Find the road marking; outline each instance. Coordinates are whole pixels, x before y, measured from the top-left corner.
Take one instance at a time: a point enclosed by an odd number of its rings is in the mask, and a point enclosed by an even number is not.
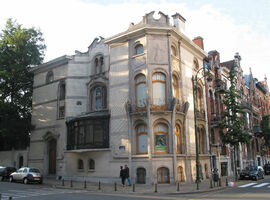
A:
[[[262,187],[266,185],[270,184],[270,183],[261,183],[261,184],[254,186],[253,187],[253,188],[257,188]]]
[[[248,184],[244,184],[246,185],[239,186],[239,188],[243,188],[251,186],[256,184],[258,183],[250,183]]]

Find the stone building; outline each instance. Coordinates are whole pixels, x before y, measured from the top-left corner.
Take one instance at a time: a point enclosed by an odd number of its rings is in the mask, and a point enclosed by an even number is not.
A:
[[[172,183],[178,181],[194,181],[196,177],[196,169],[195,162],[196,158],[195,139],[192,78],[202,67],[207,54],[203,49],[203,39],[199,37],[192,41],[183,34],[185,26],[185,19],[177,13],[172,16],[174,25],[170,25],[170,18],[159,11],[159,19],[153,18],[154,12],[145,15],[140,23],[134,25],[132,22],[128,30],[106,39],[102,38],[95,39],[89,47],[87,52],[83,53],[76,51],[74,56],[63,56],[41,65],[33,69],[34,77],[33,108],[32,123],[36,126],[31,135],[29,158],[29,165],[37,167],[43,170],[45,175],[55,175],[68,178],[107,182],[118,181],[120,165],[128,164],[132,180],[137,183]],[[203,78],[198,83],[198,96],[197,103],[199,146],[200,170],[204,178],[208,178],[210,173],[208,131],[206,112],[206,102]]]

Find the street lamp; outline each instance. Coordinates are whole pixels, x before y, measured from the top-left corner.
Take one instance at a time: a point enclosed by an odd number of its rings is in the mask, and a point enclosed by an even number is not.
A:
[[[194,105],[194,118],[195,134],[196,152],[196,178],[197,190],[199,190],[199,183],[201,179],[200,174],[200,168],[199,151],[199,143],[198,139],[199,139],[198,135],[197,126],[197,105],[198,81],[207,76],[208,76],[207,81],[211,82],[211,76],[210,78],[209,73],[205,73],[205,67],[201,67],[203,68],[198,69],[195,75],[192,76],[193,93]],[[198,74],[202,69],[204,73],[203,75],[199,80],[198,78]],[[207,68],[208,70],[210,69],[208,68]]]

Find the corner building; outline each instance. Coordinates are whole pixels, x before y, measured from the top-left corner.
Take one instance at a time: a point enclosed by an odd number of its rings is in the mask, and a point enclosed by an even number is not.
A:
[[[95,39],[84,54],[76,50],[75,55],[61,57],[39,66],[33,69],[34,77],[33,112],[32,123],[36,126],[31,135],[29,159],[29,165],[38,167],[44,171],[45,175],[54,175],[69,178],[93,181],[110,182],[119,181],[119,167],[128,164],[133,182],[145,184],[160,183],[172,183],[178,181],[195,181],[196,175],[196,158],[192,77],[197,73],[200,78],[198,82],[197,118],[200,166],[200,170],[204,179],[209,177],[210,173],[208,133],[204,84],[204,79],[200,73],[207,55],[203,48],[202,38],[198,37],[194,42],[187,38],[184,34],[185,19],[177,13],[173,17],[174,26],[170,24],[168,16],[159,11],[159,19],[153,18],[154,12],[145,15],[139,24],[131,24],[128,30],[106,39],[102,38]]]

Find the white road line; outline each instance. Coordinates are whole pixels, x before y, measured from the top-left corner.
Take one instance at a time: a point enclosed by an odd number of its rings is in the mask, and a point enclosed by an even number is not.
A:
[[[260,184],[252,187],[255,188],[259,188],[264,186],[270,184],[270,183],[262,183]]]
[[[251,186],[256,184],[258,183],[250,183],[248,184],[244,184],[246,185],[239,186],[239,188],[243,188]]]

